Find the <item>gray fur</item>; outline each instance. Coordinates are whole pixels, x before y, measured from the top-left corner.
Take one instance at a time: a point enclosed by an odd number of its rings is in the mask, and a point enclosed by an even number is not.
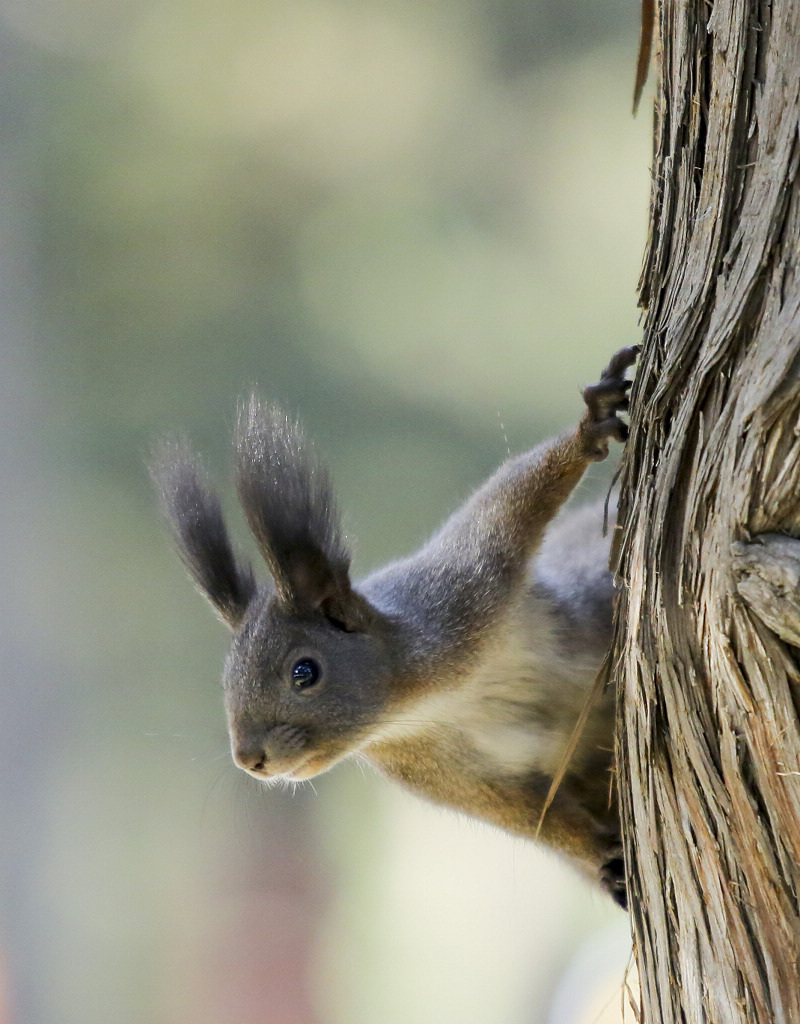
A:
[[[353,625],[352,616],[358,617],[358,602],[353,599],[349,578],[350,555],[344,540],[327,467],[317,458],[298,424],[292,422],[280,408],[262,403],[252,396],[249,403],[240,407],[235,437],[237,491],[248,523],[275,584],[278,597],[285,606],[301,614],[324,608],[331,619],[338,616],[346,629]]]
[[[236,559],[224,522],[219,499],[207,487],[202,466],[185,441],[181,439],[162,443],[155,452],[150,467],[150,472],[158,491],[163,515],[171,527],[177,548],[183,562],[199,589],[205,594],[225,622],[234,628],[240,623],[256,591],[256,586],[252,568]]]

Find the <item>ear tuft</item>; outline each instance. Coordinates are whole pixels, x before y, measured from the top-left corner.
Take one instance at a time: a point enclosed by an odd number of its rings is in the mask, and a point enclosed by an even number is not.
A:
[[[219,498],[208,489],[200,462],[183,439],[162,442],[156,450],[150,465],[150,473],[159,493],[162,511],[171,528],[180,556],[194,581],[231,629],[239,625],[256,591],[256,585],[251,566],[239,563],[234,554],[223,518]]]
[[[349,577],[350,556],[343,538],[329,474],[306,440],[299,426],[274,406],[261,403],[254,397],[240,409],[235,440],[237,455],[237,489],[247,520],[274,580],[279,600],[297,613],[321,612],[349,629],[360,628],[364,613],[354,614],[363,602],[352,590]]]

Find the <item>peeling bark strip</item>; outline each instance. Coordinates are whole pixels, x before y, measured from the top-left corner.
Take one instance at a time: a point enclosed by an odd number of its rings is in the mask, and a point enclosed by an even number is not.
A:
[[[800,1022],[800,683],[796,592],[780,583],[797,575],[797,555],[767,540],[762,557],[748,541],[760,533],[800,535],[800,198],[796,175],[800,153],[800,0],[661,0],[659,69],[650,231],[640,288],[647,315],[643,353],[632,396],[632,422],[622,486],[621,590],[616,657],[620,686],[618,754],[635,939],[646,1024],[767,1024]]]

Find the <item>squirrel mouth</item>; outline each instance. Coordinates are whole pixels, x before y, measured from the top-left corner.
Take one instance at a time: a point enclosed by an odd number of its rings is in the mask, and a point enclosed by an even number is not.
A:
[[[282,759],[284,763],[273,761],[266,761],[256,766],[250,767],[240,764],[238,765],[248,774],[259,781],[270,783],[284,781],[295,781],[312,777],[322,769],[311,767],[312,754],[294,761],[294,764],[286,765],[286,759]]]
[[[301,781],[310,779],[323,772],[327,769],[328,764],[319,758],[316,758],[312,755],[293,768],[285,772],[281,773],[280,777],[288,781]]]
[[[324,753],[311,753],[305,758],[300,760],[294,767],[280,773],[280,779],[294,782],[308,780],[326,772],[346,756],[346,754]]]

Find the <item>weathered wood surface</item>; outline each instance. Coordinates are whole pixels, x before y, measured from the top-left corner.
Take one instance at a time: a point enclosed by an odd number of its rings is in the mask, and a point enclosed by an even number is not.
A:
[[[619,572],[622,579],[615,660],[620,687],[618,754],[634,930],[645,1024],[800,1023],[800,725],[800,663],[797,583],[800,545],[757,535],[800,535],[800,194],[796,177],[800,156],[800,0],[662,0],[659,6],[659,47],[650,233],[641,282],[641,302],[647,309],[643,352],[633,392],[631,433],[623,474]]]
[[[737,542],[732,545],[732,569],[736,576],[738,593],[767,627],[790,645],[800,648],[800,540],[776,534],[762,534],[751,543]]]

